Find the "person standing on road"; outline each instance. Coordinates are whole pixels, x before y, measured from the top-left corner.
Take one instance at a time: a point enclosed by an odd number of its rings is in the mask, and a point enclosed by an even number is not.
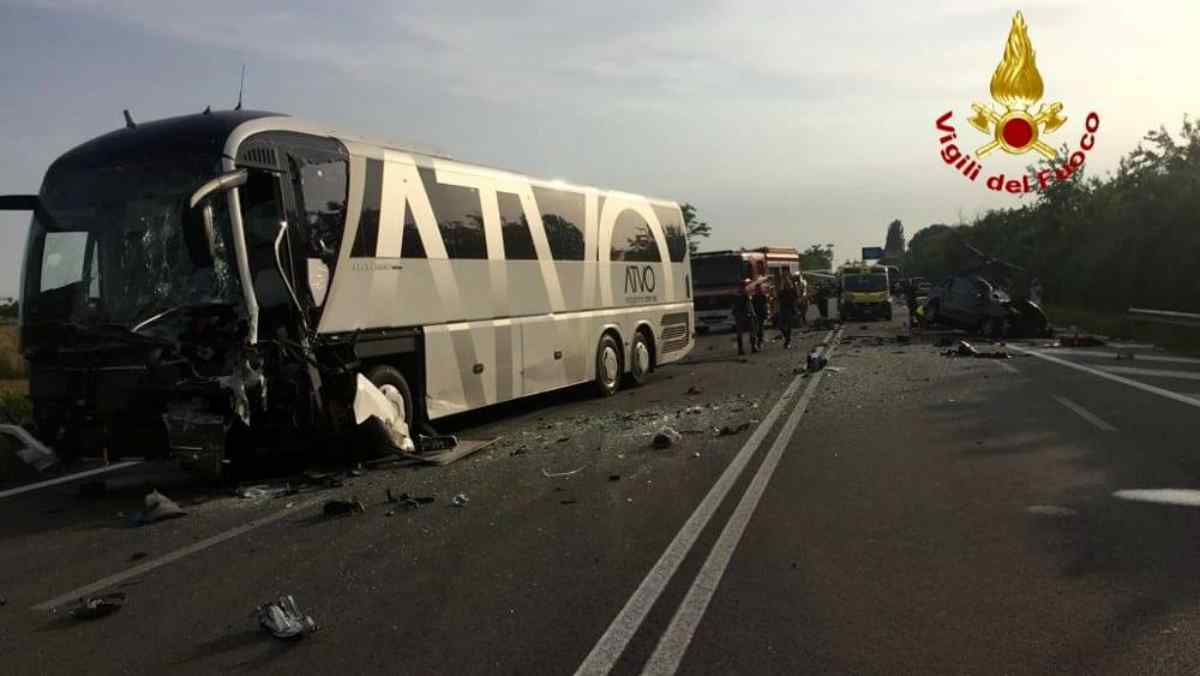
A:
[[[818,284],[815,294],[815,300],[820,318],[823,319],[828,319],[828,307],[827,303],[829,295],[828,285],[822,282]]]
[[[756,286],[752,301],[755,316],[754,337],[757,344],[757,350],[765,349],[764,334],[766,324],[769,317],[769,302],[762,284]]]
[[[749,333],[751,351],[757,352],[757,346],[754,332],[755,328],[754,307],[750,299],[750,279],[744,279],[739,294],[734,297],[733,312],[739,356],[745,354],[743,343],[743,333]]]
[[[799,320],[799,325],[803,327],[807,327],[807,315],[809,304],[809,291],[807,282],[801,274],[794,277],[795,281],[795,285],[798,302],[797,309],[797,313]]]
[[[918,304],[917,293],[917,285],[910,280],[906,283],[905,290],[905,298],[909,316],[909,327],[910,331],[916,326],[917,308]]]
[[[778,316],[779,329],[784,339],[783,349],[790,349],[792,328],[797,302],[797,291],[791,279],[786,276],[783,281],[783,285],[778,295],[778,301],[779,305]]]

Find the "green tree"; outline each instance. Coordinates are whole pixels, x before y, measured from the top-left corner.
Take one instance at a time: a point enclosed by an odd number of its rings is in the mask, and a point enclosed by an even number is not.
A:
[[[699,220],[695,206],[689,203],[683,203],[680,207],[683,217],[688,239],[689,253],[695,255],[699,250],[699,238],[708,238],[711,234],[711,227],[707,222]]]
[[[887,228],[885,246],[885,251],[889,257],[901,256],[905,251],[905,241],[904,228],[900,220],[896,219],[891,222]]]
[[[828,270],[832,268],[833,253],[833,249],[832,245],[824,245],[814,244],[809,247],[800,254],[801,259],[800,264],[802,270]]]

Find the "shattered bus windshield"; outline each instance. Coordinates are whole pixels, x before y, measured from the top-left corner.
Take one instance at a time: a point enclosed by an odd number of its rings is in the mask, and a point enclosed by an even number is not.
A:
[[[232,245],[225,202],[219,194],[212,202],[213,230],[211,243],[199,223],[185,223],[185,201],[198,182],[198,178],[147,169],[131,176],[127,168],[93,170],[73,176],[59,176],[42,191],[51,223],[35,217],[28,242],[30,258],[25,281],[29,315],[32,321],[66,321],[88,325],[103,323],[130,326],[156,313],[175,306],[237,302],[239,291],[232,261]],[[125,188],[121,190],[113,179],[119,175]]]
[[[843,279],[843,285],[846,291],[859,292],[872,292],[883,291],[887,289],[887,280],[886,276],[880,275],[846,275]]]

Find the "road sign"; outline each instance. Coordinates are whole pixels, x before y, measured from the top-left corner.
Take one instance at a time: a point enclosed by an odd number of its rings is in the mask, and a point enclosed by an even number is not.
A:
[[[878,260],[885,257],[885,253],[883,247],[862,247],[862,260]]]

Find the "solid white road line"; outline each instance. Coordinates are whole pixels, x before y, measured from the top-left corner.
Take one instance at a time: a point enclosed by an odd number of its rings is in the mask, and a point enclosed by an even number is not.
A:
[[[82,597],[94,594],[133,578],[193,554],[289,516],[294,516],[328,498],[324,496],[310,500],[263,517],[197,542],[123,571],[66,593],[31,607],[35,611],[50,611],[77,600]]]
[[[1101,369],[1108,372],[1129,375],[1137,375],[1151,377],[1156,377],[1191,380],[1200,380],[1200,372],[1177,371],[1157,369],[1146,369],[1134,367],[1110,366],[1100,366]]]
[[[1131,353],[1133,355],[1131,361],[1170,363],[1196,365],[1200,365],[1200,358],[1195,358],[1172,356],[1155,354]],[[1116,360],[1119,353],[1068,348],[1053,348],[1053,354],[1066,354],[1075,356]]]
[[[1054,396],[1055,401],[1074,412],[1089,423],[1101,430],[1111,432],[1118,431],[1115,427],[1106,422],[1080,405],[1065,397],[1059,396]]]
[[[1188,489],[1169,489],[1130,489],[1114,491],[1113,496],[1120,499],[1135,501],[1193,507],[1200,507],[1200,490]]]
[[[609,673],[682,562],[781,414],[785,405],[791,400],[799,386],[804,374],[799,374],[794,379],[674,538],[579,667],[576,675],[605,674]],[[833,331],[827,332],[823,342],[829,344],[842,334],[839,328],[836,338]]]
[[[81,472],[7,490],[0,492],[0,499],[9,497],[36,490],[73,481],[79,479],[106,473],[140,464],[144,461],[137,460],[120,462]]]
[[[721,533],[703,566],[643,670],[643,674],[673,674],[677,671],[694,635],[740,541],[784,452],[787,448],[824,374],[823,370],[811,377],[799,401],[789,416],[763,462]]]
[[[1066,360],[1055,357],[1036,351],[1010,345],[1010,348],[1021,353],[1077,370],[1108,380],[1126,385],[1131,387],[1185,404],[1200,408],[1200,398],[1192,397],[1127,378]]]

